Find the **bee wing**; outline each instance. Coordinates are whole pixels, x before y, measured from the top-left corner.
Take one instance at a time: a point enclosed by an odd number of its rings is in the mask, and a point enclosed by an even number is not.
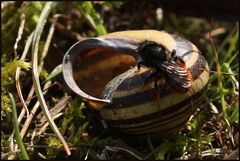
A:
[[[171,61],[165,61],[161,64],[162,68],[161,69],[165,72],[165,76],[169,84],[173,86],[179,90],[184,90],[188,89],[191,85],[191,79],[188,74],[188,72],[184,68],[177,64],[174,60],[169,60]]]

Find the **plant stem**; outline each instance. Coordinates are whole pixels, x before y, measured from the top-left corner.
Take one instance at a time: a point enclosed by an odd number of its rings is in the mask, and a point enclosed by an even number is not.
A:
[[[9,93],[10,101],[11,99],[12,109],[12,117],[14,128],[16,139],[20,149],[22,156],[24,160],[29,160],[29,157],[26,150],[20,135],[19,125],[17,119],[17,114],[16,105],[13,97],[11,93]]]
[[[209,34],[210,35],[210,39],[214,52],[213,51],[214,55],[214,56],[216,63],[217,74],[218,80],[218,86],[220,93],[221,102],[224,119],[225,118],[227,117],[226,104],[223,91],[222,78],[221,71],[221,67],[219,61],[219,60],[218,56],[214,43],[215,45],[214,40],[211,35],[211,31]]]

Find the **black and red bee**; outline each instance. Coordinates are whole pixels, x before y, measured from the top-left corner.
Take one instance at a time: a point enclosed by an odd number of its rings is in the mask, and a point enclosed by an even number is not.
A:
[[[186,68],[185,62],[179,57],[176,54],[176,50],[172,50],[171,52],[164,46],[152,41],[143,41],[138,47],[136,50],[136,54],[140,57],[139,61],[137,63],[138,71],[142,65],[156,69],[155,70],[155,72],[148,77],[147,80],[151,78],[155,78],[155,89],[157,89],[157,82],[162,76],[165,79],[167,84],[175,91],[179,92],[183,92],[187,91],[189,87],[191,87],[192,83],[192,79],[190,71]]]

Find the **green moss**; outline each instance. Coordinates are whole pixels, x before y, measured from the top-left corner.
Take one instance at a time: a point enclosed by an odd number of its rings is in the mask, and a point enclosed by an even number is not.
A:
[[[8,86],[13,83],[14,79],[14,75],[16,70],[18,67],[22,68],[26,70],[29,70],[31,68],[31,64],[28,62],[26,62],[22,60],[18,60],[18,58],[13,58],[15,59],[8,63],[6,63],[4,67],[1,67],[1,89],[3,90]]]
[[[10,98],[5,94],[7,93],[3,92],[1,94],[1,119],[2,121],[4,116],[5,117],[7,113],[12,112],[10,104]]]

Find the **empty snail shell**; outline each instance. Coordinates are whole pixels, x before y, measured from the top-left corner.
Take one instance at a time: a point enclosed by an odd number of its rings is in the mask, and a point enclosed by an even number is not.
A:
[[[63,75],[66,82],[69,87],[93,108],[98,109],[101,117],[111,129],[127,134],[145,135],[148,134],[158,137],[167,136],[176,132],[184,125],[192,114],[203,100],[203,96],[208,88],[209,72],[209,68],[207,62],[196,46],[190,42],[176,35],[169,34],[163,31],[147,30],[135,30],[131,31],[124,31],[111,33],[106,35],[94,38],[87,38],[76,43],[68,50],[63,60]],[[170,51],[175,50],[177,56],[183,60],[188,71],[190,71],[192,83],[188,90],[184,92],[178,92],[171,89],[163,76],[158,82],[159,91],[160,98],[158,103],[156,99],[156,91],[154,88],[154,80],[146,81],[147,77],[155,70],[153,68],[145,67],[137,68],[137,64],[140,58],[136,51],[140,43],[147,40],[160,44]]]

